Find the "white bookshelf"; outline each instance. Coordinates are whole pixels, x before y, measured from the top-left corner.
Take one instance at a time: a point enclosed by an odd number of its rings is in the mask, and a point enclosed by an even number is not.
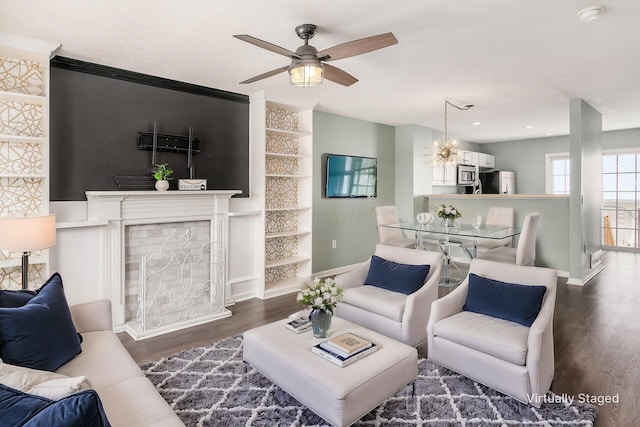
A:
[[[0,66],[3,76],[0,82],[0,162],[0,217],[16,217],[35,216],[47,214],[49,210],[49,123],[50,71],[49,60],[60,45],[0,31]],[[4,251],[0,251],[0,289],[14,289],[21,287],[21,254]],[[29,288],[40,286],[48,277],[49,251],[38,251],[29,258]]]
[[[267,100],[261,93],[251,97],[252,155],[252,197],[256,196],[262,200],[261,212],[264,228],[258,234],[258,244],[264,256],[258,267],[259,275],[257,296],[264,299],[296,291],[302,288],[311,274],[312,210],[312,128],[313,110]]]

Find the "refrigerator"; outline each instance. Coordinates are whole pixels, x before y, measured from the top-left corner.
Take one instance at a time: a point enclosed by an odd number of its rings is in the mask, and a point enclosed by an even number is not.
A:
[[[515,172],[509,171],[495,171],[489,172],[480,173],[480,179],[482,187],[482,194],[515,194],[516,186],[516,179]]]

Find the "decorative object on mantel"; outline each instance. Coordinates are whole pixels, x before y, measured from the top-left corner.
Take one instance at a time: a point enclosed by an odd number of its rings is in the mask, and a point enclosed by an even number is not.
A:
[[[170,177],[173,173],[173,170],[168,167],[168,163],[161,164],[156,164],[156,169],[153,173],[153,176],[156,180],[155,188],[159,191],[164,191],[168,190],[169,186],[169,180],[174,178]]]
[[[309,317],[312,323],[313,335],[318,338],[326,338],[330,328],[333,312],[337,304],[342,300],[343,294],[343,289],[337,286],[336,282],[330,278],[325,279],[324,281],[319,278],[314,278],[312,287],[308,285],[306,289],[298,293],[297,300],[308,306],[312,309]]]
[[[455,227],[459,226],[457,219],[462,216],[461,212],[451,205],[442,204],[436,207],[436,213],[438,217],[442,219],[441,225],[444,227]]]
[[[241,336],[234,336],[216,342],[209,346],[190,349],[140,366],[143,372],[173,409],[186,426],[209,425],[241,426],[250,425],[303,425],[326,426],[326,422],[256,370],[243,363],[243,341]],[[418,377],[415,382],[415,402],[420,410],[407,413],[407,399],[411,398],[404,388],[359,420],[354,423],[353,427],[378,426],[409,427],[419,425],[477,426],[482,425],[561,425],[565,427],[581,427],[593,425],[598,410],[593,404],[571,399],[565,394],[548,393],[540,409],[525,404],[423,358],[418,359]]]
[[[114,176],[114,179],[119,189],[124,191],[135,190],[152,190],[155,188],[155,184],[156,180],[151,175],[143,176],[128,176]]]
[[[181,190],[197,190],[195,191],[203,190],[203,191],[207,189],[207,179],[178,179],[178,189]]]
[[[138,149],[152,151],[152,165],[156,165],[157,151],[163,151],[180,153],[187,152],[187,168],[189,172],[189,179],[179,179],[178,190],[207,190],[207,184],[206,179],[195,179],[195,168],[193,162],[193,155],[200,152],[200,142],[193,134],[193,128],[189,126],[188,136],[159,134],[157,130],[157,122],[153,122],[153,132],[138,132]],[[157,181],[156,189],[163,191],[168,189],[168,183],[164,184],[160,184],[161,179],[154,175]]]
[[[444,137],[438,141],[434,141],[433,160],[434,163],[439,166],[448,163],[455,163],[457,157],[456,140],[450,140],[448,134],[448,113],[447,106],[450,105],[460,110],[466,111],[470,109],[475,105],[469,104],[463,106],[459,106],[452,103],[449,100],[445,99],[444,110]]]

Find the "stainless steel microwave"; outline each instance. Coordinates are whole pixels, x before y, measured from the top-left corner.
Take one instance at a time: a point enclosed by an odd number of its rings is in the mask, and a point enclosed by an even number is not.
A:
[[[469,186],[473,185],[476,178],[476,168],[472,166],[457,166],[457,185]]]

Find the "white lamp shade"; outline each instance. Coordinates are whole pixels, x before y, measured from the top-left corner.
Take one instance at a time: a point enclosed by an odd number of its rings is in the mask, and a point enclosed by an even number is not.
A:
[[[46,216],[32,217],[0,218],[0,250],[5,250],[13,252],[26,252],[44,249],[55,246],[56,242],[55,215],[48,215]]]

